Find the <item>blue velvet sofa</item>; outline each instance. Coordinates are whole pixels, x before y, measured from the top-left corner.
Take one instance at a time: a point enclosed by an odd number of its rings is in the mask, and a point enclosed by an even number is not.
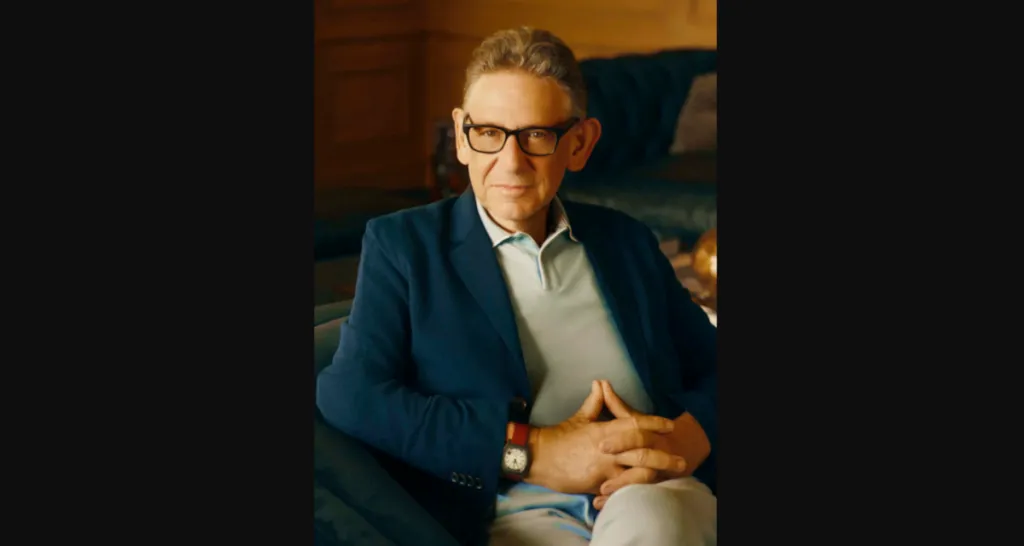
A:
[[[314,405],[314,546],[361,545],[419,545],[456,546],[456,540],[394,481],[363,444],[327,425]],[[338,345],[341,324],[347,318],[351,303],[346,300],[314,308],[314,390],[316,375],[331,362]]]
[[[651,54],[639,54],[581,61],[580,65],[588,90],[588,115],[601,121],[603,133],[586,167],[579,173],[567,173],[560,194],[566,199],[603,205],[622,210],[649,225],[658,235],[677,237],[684,246],[691,246],[703,232],[717,225],[716,152],[690,152],[676,155],[670,154],[679,116],[695,77],[717,71],[717,52],[712,50],[667,50]]]

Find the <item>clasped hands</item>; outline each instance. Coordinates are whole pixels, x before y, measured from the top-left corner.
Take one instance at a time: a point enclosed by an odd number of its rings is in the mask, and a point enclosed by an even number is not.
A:
[[[596,495],[594,507],[601,510],[610,494],[627,485],[638,483],[655,483],[668,479],[689,475],[709,454],[710,448],[699,424],[687,413],[674,420],[637,412],[622,401],[614,392],[608,381],[593,381],[591,392],[575,415],[555,426],[531,429],[530,440],[533,462],[526,481],[565,493],[586,493]],[[603,407],[607,407],[616,419],[603,422],[597,421]]]

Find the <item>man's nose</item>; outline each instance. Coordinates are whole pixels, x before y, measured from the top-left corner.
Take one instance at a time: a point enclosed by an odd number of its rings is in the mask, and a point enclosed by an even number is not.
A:
[[[499,162],[511,170],[519,170],[527,161],[526,155],[520,147],[516,136],[510,136],[506,142],[504,147],[499,153]]]

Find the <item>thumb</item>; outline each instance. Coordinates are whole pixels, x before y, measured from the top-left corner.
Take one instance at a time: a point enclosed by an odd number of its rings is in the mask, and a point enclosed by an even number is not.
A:
[[[591,392],[585,400],[576,415],[590,421],[596,421],[604,405],[604,399],[603,392],[599,383],[596,380],[592,382]]]
[[[635,410],[622,401],[613,390],[610,384],[606,379],[600,382],[605,403],[613,415],[617,418],[622,418],[629,417],[635,414]]]

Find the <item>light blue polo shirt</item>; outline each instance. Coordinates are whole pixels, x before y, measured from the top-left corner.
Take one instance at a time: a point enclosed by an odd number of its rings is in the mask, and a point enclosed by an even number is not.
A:
[[[550,234],[540,247],[528,234],[507,232],[493,221],[478,200],[477,205],[482,222],[490,238],[508,288],[534,401],[530,419],[533,426],[550,426],[565,420],[576,412],[590,392],[592,380],[606,378],[623,401],[639,411],[651,414],[653,405],[637,374],[601,292],[583,244],[573,236],[571,225],[561,202],[555,197],[550,208]],[[556,508],[592,526],[596,514],[591,505],[592,496],[560,494],[531,484],[520,483],[498,497],[497,516],[532,508]]]

